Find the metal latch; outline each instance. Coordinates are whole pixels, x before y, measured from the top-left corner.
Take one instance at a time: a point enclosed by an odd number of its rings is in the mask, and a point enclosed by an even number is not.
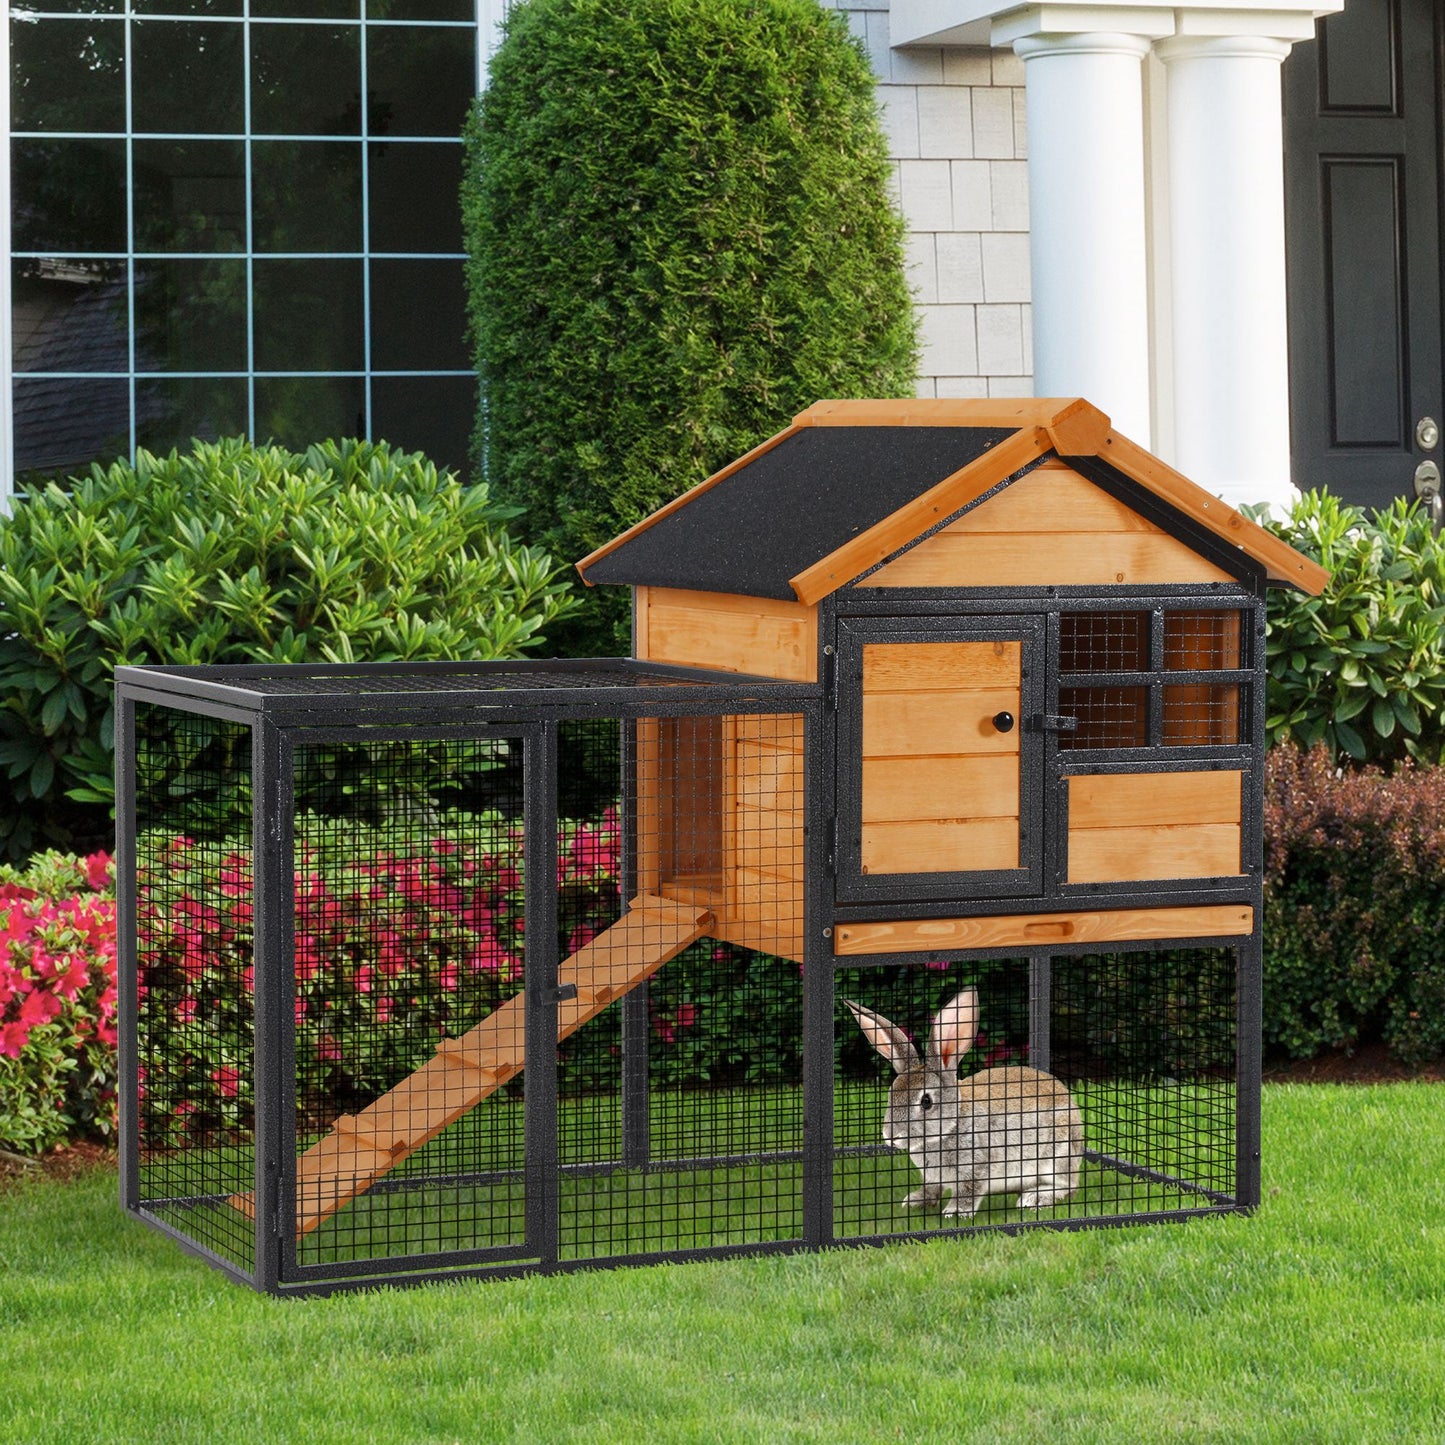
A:
[[[552,992],[552,1002],[559,1003],[569,1001],[578,997],[578,985],[574,982],[560,983]],[[539,987],[535,996],[542,997],[542,992]]]
[[[1078,730],[1079,720],[1076,716],[1065,716],[1044,714],[1038,716],[1036,725],[1040,731],[1049,732],[1074,732]]]

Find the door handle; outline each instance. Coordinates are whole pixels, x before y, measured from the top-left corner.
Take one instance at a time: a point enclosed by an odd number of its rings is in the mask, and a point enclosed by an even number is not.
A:
[[[1005,710],[994,715],[992,722],[998,732],[1006,734],[1012,731],[1015,725],[1015,719],[1013,714]]]
[[[1439,443],[1441,434],[1439,425],[1433,417],[1425,416],[1418,420],[1416,430],[1416,438],[1417,444],[1422,451],[1432,451]]]

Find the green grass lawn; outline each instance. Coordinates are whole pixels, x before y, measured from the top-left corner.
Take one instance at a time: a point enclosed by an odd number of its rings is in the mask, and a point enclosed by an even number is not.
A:
[[[516,1441],[1445,1441],[1445,1087],[1398,1085],[1372,1088],[1273,1086],[1265,1091],[1265,1203],[1257,1214],[1158,1227],[967,1238],[862,1250],[276,1301],[245,1292],[118,1212],[113,1176],[18,1185],[0,1192],[0,1440],[17,1442]]]

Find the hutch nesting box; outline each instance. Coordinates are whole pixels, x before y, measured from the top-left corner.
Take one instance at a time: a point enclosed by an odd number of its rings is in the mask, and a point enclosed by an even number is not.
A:
[[[1320,590],[1323,571],[1123,437],[1086,401],[827,402],[578,564],[585,582],[634,588],[634,658],[595,662],[118,670],[125,1205],[242,1280],[277,1290],[806,1246],[1035,1223],[1065,1226],[1249,1208],[1258,1198],[1263,595],[1269,584]],[[909,1144],[907,1061],[936,1018],[928,1065],[990,1076],[959,1095],[995,1101],[942,1121],[953,1173],[937,1186],[923,1124]],[[1047,1187],[988,1143],[1005,1138],[1060,1151]],[[1037,1070],[1064,1086],[1057,1130],[1027,1112]]]

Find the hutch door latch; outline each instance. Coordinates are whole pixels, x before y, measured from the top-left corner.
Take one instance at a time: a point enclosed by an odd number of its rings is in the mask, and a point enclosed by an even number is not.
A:
[[[1046,714],[1040,714],[1035,717],[1035,726],[1037,730],[1045,732],[1074,732],[1078,730],[1079,722],[1077,716],[1066,716]]]

